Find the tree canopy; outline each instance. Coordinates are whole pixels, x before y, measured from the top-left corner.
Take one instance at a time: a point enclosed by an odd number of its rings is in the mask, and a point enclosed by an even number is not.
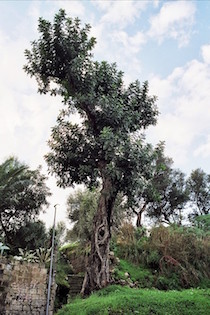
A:
[[[118,185],[118,189],[125,190],[128,194],[132,182],[139,181],[135,174],[147,173],[147,159],[150,152],[150,146],[144,146],[142,137],[135,137],[133,133],[141,131],[148,126],[156,122],[157,110],[155,103],[156,98],[148,96],[148,83],[146,82],[141,85],[139,81],[132,83],[126,88],[123,82],[123,73],[117,70],[116,64],[109,64],[105,62],[96,62],[92,60],[90,52],[95,44],[95,38],[88,39],[89,25],[82,28],[78,19],[74,20],[66,16],[65,11],[61,10],[56,15],[53,24],[41,18],[39,22],[40,39],[33,42],[31,51],[25,50],[28,63],[25,67],[26,72],[37,79],[40,93],[59,94],[63,96],[63,100],[69,106],[59,114],[57,125],[53,128],[50,143],[51,151],[46,157],[50,170],[57,175],[59,185],[65,187],[76,183],[95,184],[98,178],[102,176],[99,169],[104,168],[107,172]],[[73,124],[69,121],[69,115],[76,110],[81,116],[82,122]],[[56,88],[51,86],[52,82],[56,83]]]

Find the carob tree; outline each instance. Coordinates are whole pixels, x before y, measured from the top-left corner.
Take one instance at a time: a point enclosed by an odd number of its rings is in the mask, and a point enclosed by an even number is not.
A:
[[[88,36],[90,29],[89,24],[82,27],[79,19],[68,18],[64,10],[60,10],[55,16],[53,23],[40,18],[38,28],[40,35],[39,39],[31,43],[31,50],[24,51],[28,62],[23,68],[29,75],[36,78],[40,93],[48,93],[61,96],[65,105],[58,117],[57,124],[53,129],[49,144],[51,151],[46,157],[50,172],[56,174],[58,186],[65,187],[83,183],[88,186],[94,186],[100,183],[102,187],[97,210],[93,222],[93,230],[91,244],[91,251],[88,258],[87,269],[82,290],[82,295],[87,295],[92,291],[104,287],[110,282],[109,263],[109,245],[111,233],[113,206],[117,195],[120,191],[125,195],[129,204],[133,202],[136,188],[140,187],[143,181],[150,176],[150,168],[153,152],[151,145],[145,144],[141,133],[148,125],[155,124],[158,112],[155,103],[157,98],[148,96],[148,82],[144,82],[141,86],[138,80],[126,87],[123,82],[123,73],[117,70],[116,64],[110,64],[104,61],[100,62],[94,61],[91,52],[95,44],[95,39]],[[76,123],[71,123],[71,116],[76,111],[82,118]]]

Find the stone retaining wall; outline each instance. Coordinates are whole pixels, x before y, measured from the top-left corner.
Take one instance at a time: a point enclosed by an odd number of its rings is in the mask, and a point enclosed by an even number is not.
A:
[[[17,262],[11,262],[4,260],[0,260],[0,315],[45,315],[46,310],[47,290],[48,280],[47,269],[37,263]],[[55,284],[52,288],[52,297],[50,305],[50,310],[49,315],[53,314],[53,309],[55,293]]]

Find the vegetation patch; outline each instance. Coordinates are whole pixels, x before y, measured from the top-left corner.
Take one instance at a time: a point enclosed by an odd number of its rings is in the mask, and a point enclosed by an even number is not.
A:
[[[165,292],[157,290],[139,289],[133,289],[114,285],[108,287],[93,294],[89,298],[85,299],[78,298],[73,300],[57,313],[57,315],[69,315],[67,314],[76,315],[101,315],[99,314],[108,315],[120,314],[127,315],[134,314],[149,315],[153,314],[162,315],[204,315],[208,314],[210,307],[210,290],[189,289],[182,291],[171,291]]]
[[[138,282],[138,286],[144,288],[149,288],[153,286],[154,278],[150,270],[147,269],[140,266],[135,265],[127,261],[121,259],[119,264],[115,270],[114,276],[116,280],[121,279],[125,280],[129,277],[132,282]],[[128,273],[128,277],[127,275]]]

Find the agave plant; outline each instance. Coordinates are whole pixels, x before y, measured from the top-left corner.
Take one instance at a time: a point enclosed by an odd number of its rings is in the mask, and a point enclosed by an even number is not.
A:
[[[31,250],[23,250],[22,248],[18,248],[19,252],[19,256],[14,256],[14,259],[17,260],[22,261],[33,262],[37,262],[37,258],[35,253]]]
[[[51,248],[50,249],[42,248],[38,248],[40,249],[36,249],[36,254],[38,262],[45,264],[46,263],[50,262]]]
[[[2,243],[1,241],[0,243],[0,256],[2,257],[5,250],[9,250],[10,248]]]

